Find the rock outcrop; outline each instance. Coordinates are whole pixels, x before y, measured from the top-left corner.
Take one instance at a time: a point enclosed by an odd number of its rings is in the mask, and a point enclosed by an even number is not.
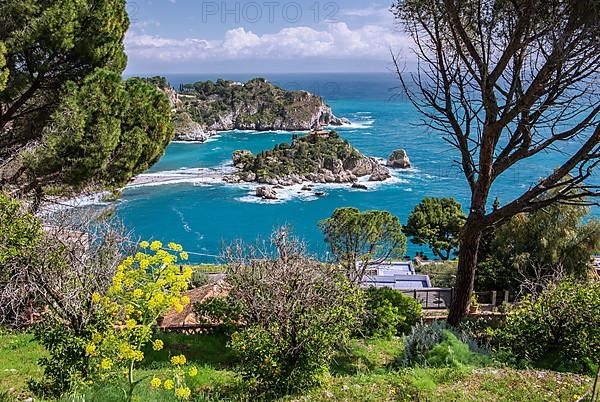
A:
[[[291,144],[285,143],[279,144],[272,150],[253,155],[248,151],[236,151],[233,155],[233,164],[239,171],[225,178],[225,182],[256,182],[273,186],[288,186],[302,183],[307,181],[317,183],[356,183],[359,177],[368,176],[370,181],[383,181],[390,177],[389,171],[375,159],[363,155],[346,141],[341,138],[337,132],[315,131],[302,137],[295,138]],[[310,187],[304,187],[303,191],[310,191]]]
[[[359,183],[353,183],[353,185],[351,187],[355,189],[366,190],[368,190],[368,187],[366,185]]]
[[[256,196],[263,199],[268,200],[277,200],[277,194],[275,190],[273,188],[269,187],[261,187],[263,186],[256,188]]]
[[[388,167],[406,169],[411,167],[410,159],[409,159],[408,155],[404,149],[398,149],[393,152],[388,159],[387,164]]]
[[[389,171],[384,166],[378,165],[379,166],[375,167],[369,178],[369,181],[382,181],[386,180],[391,177],[391,175]]]

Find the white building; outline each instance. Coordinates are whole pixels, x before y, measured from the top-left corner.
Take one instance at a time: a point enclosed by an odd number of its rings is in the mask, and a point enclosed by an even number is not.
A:
[[[395,261],[393,262],[387,262],[370,264],[366,271],[361,284],[362,287],[387,287],[398,290],[431,288],[431,282],[428,275],[424,275],[416,274],[411,262],[409,261]]]

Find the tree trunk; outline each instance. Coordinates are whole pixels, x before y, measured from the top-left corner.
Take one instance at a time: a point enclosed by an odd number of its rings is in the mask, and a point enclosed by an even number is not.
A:
[[[477,262],[477,255],[479,246],[483,231],[481,226],[477,223],[480,217],[472,214],[467,221],[461,232],[460,237],[459,262],[455,286],[454,297],[452,301],[448,318],[448,323],[452,325],[457,325],[468,313],[469,308],[474,286],[474,281]]]

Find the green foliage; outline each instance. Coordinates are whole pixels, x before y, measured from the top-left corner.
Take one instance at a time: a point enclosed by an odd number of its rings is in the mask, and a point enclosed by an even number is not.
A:
[[[427,244],[435,255],[444,260],[449,259],[452,254],[456,254],[458,247],[458,237],[466,218],[460,204],[454,198],[424,198],[413,210],[409,216],[407,223],[404,229],[405,234],[411,237],[411,242],[420,245]]]
[[[422,307],[417,301],[410,297],[404,295],[398,291],[388,288],[378,288],[372,287],[366,290],[366,307],[367,313],[362,326],[363,335],[388,338],[408,333],[414,325],[420,321],[422,317]]]
[[[321,98],[302,91],[287,91],[272,84],[261,78],[255,78],[242,85],[226,80],[199,82],[184,85],[182,89],[186,96],[180,98],[181,104],[178,108],[178,113],[188,114],[193,120],[204,127],[208,127],[221,121],[223,115],[241,113],[234,123],[236,128],[250,128],[261,130],[278,128],[279,122],[286,120],[292,122],[307,121],[323,103]],[[164,84],[160,77],[153,77],[153,82],[162,88]],[[298,126],[298,130],[310,128]]]
[[[11,184],[18,184],[25,192],[34,191],[39,195],[46,189],[61,188],[62,192],[77,191],[88,184],[112,188],[123,186],[133,175],[146,169],[158,160],[173,134],[170,106],[165,96],[152,85],[136,78],[121,84],[121,74],[126,64],[123,41],[129,23],[124,0],[26,0],[7,0],[0,5],[0,43],[4,42],[6,49],[0,44],[0,88],[4,86],[7,71],[3,69],[4,52],[9,73],[5,91],[0,92],[0,102],[6,107],[0,118],[0,157],[14,156],[22,153],[25,158],[14,158],[13,164],[5,166]],[[4,135],[5,127],[10,127],[10,135]],[[31,152],[31,143],[38,145]]]
[[[27,257],[35,248],[41,239],[43,234],[40,222],[34,215],[24,212],[21,204],[17,201],[0,192],[0,267],[10,261],[16,260]],[[7,278],[4,278],[5,271],[0,269],[0,283]]]
[[[52,119],[52,124],[45,129],[46,145],[36,149],[28,159],[28,166],[44,184],[65,183],[76,188],[91,181],[113,188],[126,184],[133,174],[145,170],[159,159],[172,136],[173,130],[170,120],[170,109],[166,97],[155,88],[138,79],[131,79],[122,84],[119,74],[110,71],[99,69],[85,79],[81,88],[72,82],[67,85],[67,89]]]
[[[209,324],[215,325],[215,331],[222,333],[230,334],[234,332],[240,327],[241,309],[240,305],[231,300],[219,297],[214,297],[199,303],[194,303],[194,312],[200,321]]]
[[[241,376],[252,391],[263,398],[302,391],[321,383],[328,369],[336,347],[346,342],[364,314],[363,292],[349,283],[345,276],[331,267],[306,257],[298,240],[289,237],[285,230],[274,233],[273,245],[277,248],[277,257],[270,259],[249,257],[245,254],[231,263],[227,280],[230,286],[229,301],[239,306],[241,313],[239,323],[243,326],[231,336],[230,347],[239,355]]]
[[[488,353],[488,349],[482,346],[473,336],[470,332],[451,327],[444,321],[435,321],[431,323],[417,323],[412,329],[411,333],[404,337],[404,353],[402,357],[402,362],[404,366],[413,365],[461,365],[483,364],[486,359],[484,356]]]
[[[1,92],[5,89],[8,78],[9,73],[8,69],[5,69],[6,65],[5,52],[6,54],[6,47],[3,42],[0,42],[0,92]]]
[[[0,5],[0,40],[6,44],[6,64],[10,72],[6,89],[0,95],[0,102],[10,108],[0,118],[0,130],[9,122],[13,122],[11,144],[17,143],[19,147],[24,146],[33,139],[41,139],[42,131],[59,100],[65,83],[70,81],[79,83],[97,68],[106,68],[120,75],[126,64],[123,42],[128,23],[124,0],[5,0]],[[3,140],[0,147],[5,152],[14,152],[14,147],[6,148]]]
[[[319,227],[323,232],[332,254],[344,267],[350,280],[356,283],[361,281],[370,262],[402,257],[406,249],[406,239],[402,231],[402,227],[397,217],[386,211],[369,211],[361,212],[355,208],[339,208],[334,211],[331,217],[320,222]]]
[[[258,323],[250,321],[246,327],[232,335],[230,345],[240,358],[240,372],[243,378],[248,381],[250,386],[262,395],[273,395],[293,393],[305,390],[321,383],[328,370],[332,355],[337,345],[347,340],[360,315],[360,297],[358,291],[345,285],[335,284],[340,293],[334,305],[309,308],[287,323]]]
[[[318,133],[311,133],[293,140],[292,144],[284,143],[276,145],[274,149],[261,152],[257,155],[244,156],[241,161],[244,165],[241,171],[255,173],[259,181],[262,179],[284,177],[294,174],[301,175],[306,175],[310,173],[319,173],[323,165],[327,166],[335,160],[340,160],[345,165],[364,158],[362,154],[343,139],[334,130],[325,135]]]
[[[519,360],[534,362],[558,355],[563,364],[582,372],[588,372],[592,366],[600,361],[600,285],[597,281],[580,282],[568,279],[559,283],[550,285],[535,298],[529,296],[522,300],[517,307],[508,313],[505,325],[494,332],[495,340],[500,351],[508,351]]]
[[[426,263],[419,263],[415,264],[415,269],[417,273],[424,274],[429,276],[433,287],[448,288],[454,287],[457,271],[457,260],[438,262]]]
[[[442,334],[442,338],[440,342],[434,345],[425,355],[424,364],[430,367],[447,367],[460,368],[471,365],[483,365],[485,360],[484,356],[475,353],[470,350],[468,345],[458,339],[456,335],[445,329]]]
[[[580,278],[588,275],[590,257],[600,246],[600,223],[595,217],[584,223],[585,218],[589,211],[586,207],[578,205],[554,204],[534,213],[517,215],[506,224],[496,229],[491,243],[489,255],[477,266],[476,287],[483,290],[498,289],[519,290],[519,286],[524,278],[537,279],[541,276],[552,275],[555,270],[560,269],[563,274],[573,275]]]
[[[159,160],[163,154],[165,148],[172,139],[174,130],[171,121],[171,109],[168,99],[162,93],[152,86],[137,78],[132,78],[124,82],[124,88],[128,96],[129,104],[121,122],[121,132],[120,141],[113,154],[110,164],[103,170],[103,182],[113,186],[120,186],[126,183],[132,175],[146,170]]]
[[[67,325],[52,314],[48,314],[34,329],[35,338],[48,352],[48,356],[42,357],[38,363],[44,369],[43,379],[31,379],[28,384],[29,388],[35,395],[46,398],[51,397],[55,398],[76,387],[81,385],[89,379],[94,370],[89,356],[85,352],[85,346],[91,339],[94,332],[106,330],[106,326],[101,319],[90,320],[89,324],[82,328],[74,328]]]

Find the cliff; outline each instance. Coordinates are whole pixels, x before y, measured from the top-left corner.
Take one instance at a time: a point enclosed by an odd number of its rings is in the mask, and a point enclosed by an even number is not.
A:
[[[340,137],[336,131],[314,131],[304,136],[294,138],[291,144],[285,143],[277,145],[274,149],[254,155],[248,151],[236,151],[233,156],[233,162],[238,172],[225,178],[226,182],[254,182],[285,186],[302,183],[306,181],[318,183],[355,183],[359,177],[368,176],[370,181],[382,181],[390,177],[389,171],[376,160],[365,156]]]
[[[252,79],[244,84],[225,80],[211,81],[182,85],[179,92],[170,87],[163,77],[156,77],[148,79],[167,95],[173,107],[176,139],[203,141],[218,131],[245,130],[270,131],[274,130],[295,131],[302,131],[318,129],[328,125],[339,126],[349,122],[335,117],[331,109],[322,98],[305,91],[287,91],[272,84],[261,78]]]

